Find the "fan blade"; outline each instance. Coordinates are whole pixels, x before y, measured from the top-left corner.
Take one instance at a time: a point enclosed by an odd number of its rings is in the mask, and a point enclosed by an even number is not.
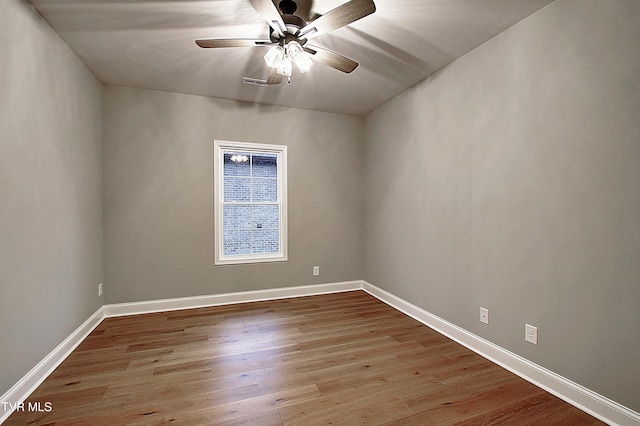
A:
[[[281,36],[283,36],[286,29],[283,19],[275,5],[271,0],[249,0],[258,13],[266,20],[270,27],[274,30]]]
[[[194,41],[199,47],[204,48],[217,48],[240,47],[263,46],[269,46],[275,44],[270,40],[244,39],[202,39]]]
[[[311,22],[300,30],[298,37],[310,39],[329,32],[354,22],[374,12],[377,8],[372,0],[351,0],[323,15]]]
[[[314,59],[319,62],[345,73],[350,73],[358,67],[358,62],[332,51],[316,46],[307,45],[303,49]]]
[[[278,71],[274,68],[269,68],[269,74],[267,78],[266,83],[268,85],[277,85],[281,83],[284,77],[276,72]]]

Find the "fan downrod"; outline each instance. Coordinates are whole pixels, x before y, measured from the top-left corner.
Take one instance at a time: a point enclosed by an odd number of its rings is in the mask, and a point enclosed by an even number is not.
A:
[[[296,12],[297,8],[297,5],[295,1],[291,0],[281,0],[279,4],[279,8],[282,14],[285,15],[292,15]]]

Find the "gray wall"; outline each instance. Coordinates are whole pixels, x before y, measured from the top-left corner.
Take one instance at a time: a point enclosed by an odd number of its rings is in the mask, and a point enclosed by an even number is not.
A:
[[[113,303],[231,292],[360,279],[363,275],[362,232],[363,199],[361,189],[364,119],[358,117],[256,105],[203,97],[108,86],[104,89],[105,168],[105,295],[107,303]],[[289,261],[263,264],[213,266],[213,139],[288,145],[288,175]],[[312,276],[313,265],[320,265],[320,276]]]
[[[0,395],[2,395],[102,305],[102,297],[98,297],[97,284],[103,280],[102,225],[102,164],[101,85],[29,4],[21,0],[2,0],[0,4],[0,37],[1,42],[0,77],[0,325]]]
[[[366,117],[366,174],[365,279],[445,319],[640,412],[640,367],[640,150],[640,1],[557,0]],[[539,346],[524,343],[524,322],[539,326]],[[490,326],[479,323],[479,307],[490,309]]]

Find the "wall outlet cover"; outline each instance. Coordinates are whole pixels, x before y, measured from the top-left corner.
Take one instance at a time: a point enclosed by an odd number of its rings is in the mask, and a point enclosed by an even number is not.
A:
[[[525,341],[526,341],[535,345],[537,345],[538,335],[538,331],[537,327],[527,324],[525,326]]]
[[[488,324],[489,322],[489,313],[488,309],[480,307],[480,321],[483,323]]]

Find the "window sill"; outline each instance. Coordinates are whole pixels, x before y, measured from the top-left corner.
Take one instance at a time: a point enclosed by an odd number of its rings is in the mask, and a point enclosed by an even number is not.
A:
[[[218,266],[240,264],[253,264],[260,263],[283,262],[288,261],[288,258],[286,256],[279,255],[275,256],[248,257],[239,257],[218,259],[215,261],[214,266]]]

